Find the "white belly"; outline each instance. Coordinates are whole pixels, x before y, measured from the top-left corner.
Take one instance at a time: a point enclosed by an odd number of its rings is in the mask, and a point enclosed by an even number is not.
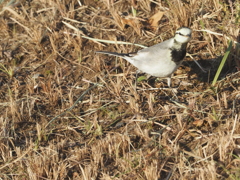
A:
[[[149,54],[150,53],[140,53],[135,56],[136,57],[130,58],[124,58],[140,70],[150,75],[157,77],[168,77],[180,66],[181,62],[175,63],[175,62],[170,60],[170,52],[169,54],[165,54],[159,57],[159,56],[153,53]]]

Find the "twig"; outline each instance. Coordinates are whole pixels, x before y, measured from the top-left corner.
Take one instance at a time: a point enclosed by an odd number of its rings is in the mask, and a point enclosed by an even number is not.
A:
[[[230,40],[232,39],[228,37],[223,34],[211,31],[212,30],[203,29],[199,30],[194,30],[197,31],[208,32],[206,33],[217,35],[226,37],[229,41]],[[231,41],[234,42],[236,44],[240,44],[240,43],[239,43],[236,41]]]
[[[62,21],[63,23],[64,24],[75,31],[79,33],[79,35],[83,38],[91,40],[95,42],[100,42],[112,44],[120,44],[133,45],[138,46],[144,48],[145,48],[147,47],[139,44],[129,43],[130,42],[116,41],[106,40],[93,38],[83,35],[80,34],[82,32],[80,31],[76,28],[70,24],[66,22]],[[67,34],[78,35],[78,34],[66,32],[63,33]]]
[[[49,121],[47,125],[46,124],[45,128],[55,120],[59,117],[65,114],[70,111],[75,107],[78,102],[82,101],[83,97],[90,91],[94,88],[100,84],[96,83],[94,84],[81,94],[81,96],[77,99],[73,105],[62,113],[58,115]]]

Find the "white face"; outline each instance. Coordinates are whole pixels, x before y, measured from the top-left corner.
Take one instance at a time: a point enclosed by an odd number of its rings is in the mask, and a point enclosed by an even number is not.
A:
[[[181,27],[183,28],[180,28],[176,31],[175,36],[175,40],[180,43],[186,43],[190,41],[191,37],[191,31],[192,33],[191,29],[185,27]]]

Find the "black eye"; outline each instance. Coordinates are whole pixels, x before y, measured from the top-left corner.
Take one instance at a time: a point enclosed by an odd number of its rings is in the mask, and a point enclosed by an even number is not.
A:
[[[191,34],[185,35],[180,32],[176,32],[176,34],[178,34],[182,36],[187,37],[185,36],[191,37]]]
[[[178,34],[182,36],[184,36],[182,33],[178,32],[175,33]]]

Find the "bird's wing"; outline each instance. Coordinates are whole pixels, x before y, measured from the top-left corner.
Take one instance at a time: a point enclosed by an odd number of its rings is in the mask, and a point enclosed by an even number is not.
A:
[[[147,48],[139,50],[136,54],[131,57],[131,59],[127,59],[125,55],[125,57],[128,61],[137,66],[141,65],[139,64],[143,64],[147,65],[152,62],[154,62],[155,65],[157,60],[158,64],[160,61],[164,61],[169,59],[170,57],[170,48],[172,45],[172,40],[170,39],[168,40],[163,42]],[[141,61],[141,63],[139,62],[137,61]]]
[[[156,52],[160,51],[162,49],[170,49],[168,48],[172,47],[173,43],[173,38],[170,39],[162,42],[149,47],[144,49],[142,49],[139,51],[138,52],[138,53],[147,52],[153,53]]]

